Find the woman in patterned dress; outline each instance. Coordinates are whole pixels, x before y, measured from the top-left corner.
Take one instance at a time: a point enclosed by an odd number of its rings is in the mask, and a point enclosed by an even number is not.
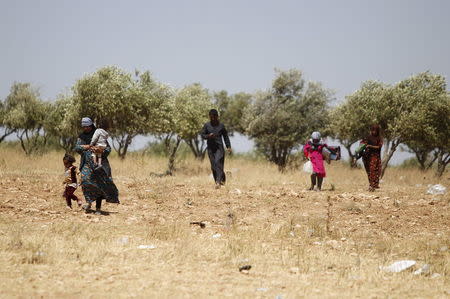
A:
[[[75,147],[74,150],[81,155],[80,163],[81,183],[82,191],[87,203],[83,208],[87,211],[91,210],[91,205],[95,200],[96,206],[96,214],[101,214],[101,205],[103,199],[110,203],[119,203],[118,190],[113,181],[109,162],[107,158],[112,149],[109,145],[102,151],[102,149],[89,147],[91,140],[96,128],[90,118],[85,117],[82,120],[83,133],[80,134]],[[102,168],[95,170],[95,164],[92,158],[92,151],[101,152],[103,153],[102,158]]]
[[[365,169],[368,176],[369,184],[369,191],[372,192],[379,187],[379,180],[381,173],[381,154],[382,140],[380,132],[380,126],[376,124],[372,124],[370,128],[370,135],[363,139],[361,143],[366,144],[366,148],[362,158]]]

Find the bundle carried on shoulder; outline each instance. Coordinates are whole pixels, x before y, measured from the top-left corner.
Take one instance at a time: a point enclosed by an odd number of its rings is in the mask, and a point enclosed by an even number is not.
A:
[[[327,146],[329,147],[324,147],[322,150],[322,154],[326,160],[340,160],[341,158],[341,153],[340,146]]]

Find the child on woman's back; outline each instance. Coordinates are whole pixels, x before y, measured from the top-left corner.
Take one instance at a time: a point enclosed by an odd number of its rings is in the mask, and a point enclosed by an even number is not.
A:
[[[65,185],[65,189],[63,195],[65,197],[67,206],[70,208],[72,207],[71,199],[77,201],[78,206],[82,206],[82,202],[74,193],[77,187],[76,166],[73,165],[75,158],[69,154],[65,154],[63,158],[63,163],[65,167],[65,178],[63,184]]]
[[[313,167],[313,171],[311,175],[311,187],[308,189],[313,191],[317,180],[317,186],[319,191],[321,190],[323,179],[326,175],[324,164],[323,153],[323,149],[329,147],[324,143],[322,142],[320,132],[312,132],[311,138],[303,148],[304,154],[311,162]],[[326,161],[329,162],[329,160]]]

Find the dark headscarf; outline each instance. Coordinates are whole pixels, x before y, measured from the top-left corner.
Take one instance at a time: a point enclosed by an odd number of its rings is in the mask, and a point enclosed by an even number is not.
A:
[[[376,131],[376,135],[374,136],[371,134],[368,135],[367,139],[370,145],[376,145],[380,144],[381,140],[380,127],[378,124],[374,124],[370,126],[370,130],[372,131]]]
[[[79,136],[79,138],[85,142],[85,144],[90,144],[92,138],[94,134],[96,129],[95,125],[91,124],[93,125],[89,126],[93,129],[88,133],[87,133],[83,131]]]

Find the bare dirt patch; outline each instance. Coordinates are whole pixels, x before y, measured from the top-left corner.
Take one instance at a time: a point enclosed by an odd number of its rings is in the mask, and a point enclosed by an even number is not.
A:
[[[207,162],[182,161],[177,176],[158,178],[149,174],[163,172],[166,162],[162,159],[135,156],[123,161],[112,159],[113,175],[120,192],[122,205],[104,204],[105,215],[86,214],[77,208],[67,209],[62,198],[62,153],[50,153],[40,157],[28,158],[18,153],[2,150],[0,168],[0,286],[2,297],[150,297],[277,297],[287,298],[310,297],[433,297],[442,298],[450,296],[450,230],[449,193],[442,195],[426,195],[427,184],[440,183],[448,187],[449,175],[438,181],[431,174],[410,170],[389,169],[380,189],[373,193],[366,192],[367,184],[363,170],[351,170],[340,164],[328,165],[324,192],[307,191],[308,177],[296,170],[281,174],[271,164],[228,159],[225,166],[229,172],[229,181],[225,188],[215,190],[210,177]],[[403,259],[417,260],[417,266],[400,273],[387,273],[378,268]],[[429,273],[416,275],[412,272],[425,264],[431,265]],[[238,271],[241,266],[252,266],[249,270]],[[75,192],[81,197],[81,189]]]

